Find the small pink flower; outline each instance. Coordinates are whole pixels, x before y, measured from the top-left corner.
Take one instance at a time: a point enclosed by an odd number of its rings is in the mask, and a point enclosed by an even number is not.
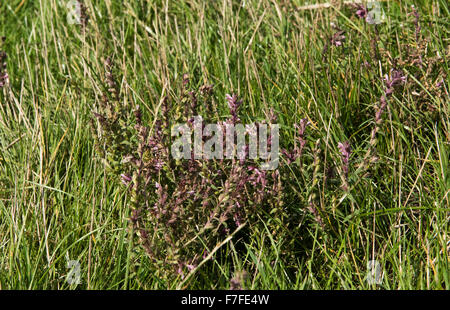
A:
[[[120,177],[121,175],[121,180],[123,184],[127,185],[132,181],[131,177],[125,174],[121,174]]]
[[[331,40],[331,43],[336,46],[342,46],[345,39],[346,38],[344,34],[346,32],[341,30],[339,31],[337,31],[333,36]]]
[[[368,12],[366,8],[364,6],[360,5],[359,4],[358,9],[356,12],[356,15],[360,18],[366,18]]]

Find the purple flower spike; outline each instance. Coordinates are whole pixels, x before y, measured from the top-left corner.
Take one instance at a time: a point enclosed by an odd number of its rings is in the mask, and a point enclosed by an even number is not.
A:
[[[344,158],[347,163],[351,152],[350,149],[350,143],[347,141],[342,143],[340,142],[338,143],[338,147],[340,151],[340,152]]]
[[[358,5],[357,8],[356,15],[360,18],[366,18],[366,17],[368,13],[367,9],[362,5]]]
[[[343,169],[345,177],[346,178],[348,177],[349,163],[349,159],[351,152],[350,147],[350,143],[347,141],[342,143],[340,142],[338,143],[338,147],[340,152],[342,156],[343,165]]]
[[[390,72],[390,77],[386,74],[384,78],[386,87],[385,94],[388,95],[392,94],[394,91],[394,87],[402,84],[406,81],[406,77],[401,70],[391,69]]]

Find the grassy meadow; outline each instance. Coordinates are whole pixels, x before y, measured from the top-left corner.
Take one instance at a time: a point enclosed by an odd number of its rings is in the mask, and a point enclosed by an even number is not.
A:
[[[368,22],[361,7],[342,4],[305,7],[305,0],[248,0],[180,1],[162,0],[105,1],[84,0],[75,13],[65,0],[1,0],[0,8],[0,96],[0,289],[310,289],[450,289],[450,196],[450,115],[449,104],[450,8],[446,0],[412,1],[378,1],[385,18],[377,25]],[[123,163],[123,153],[140,154],[142,132],[133,132],[136,127],[155,133],[163,114],[166,119],[186,121],[185,112],[197,90],[199,113],[216,123],[230,118],[230,93],[243,100],[237,113],[244,124],[274,119],[280,130],[280,162],[273,181],[270,191],[260,183],[242,184],[223,163],[205,164],[191,178],[197,182],[215,177],[213,190],[202,187],[204,198],[182,201],[176,206],[182,210],[170,223],[169,235],[154,224],[150,214],[153,205],[172,206],[187,193],[177,189],[181,181],[167,168],[182,171],[180,162],[169,164],[158,173],[158,190],[138,186],[141,167]],[[213,233],[200,227],[206,211],[237,207],[226,199],[246,202],[242,223],[225,213]],[[68,261],[78,261],[79,283],[68,281],[75,271]],[[376,260],[380,271],[375,282],[370,281],[372,260]],[[173,257],[177,263],[150,257],[156,248],[160,257]],[[187,242],[177,238],[183,231],[196,237]],[[106,128],[102,122],[108,115],[118,121]],[[224,167],[225,176],[215,176],[216,167]],[[300,143],[301,153],[288,153]],[[181,262],[180,253],[193,260]],[[79,23],[71,23],[79,12]],[[164,111],[166,100],[171,107]]]

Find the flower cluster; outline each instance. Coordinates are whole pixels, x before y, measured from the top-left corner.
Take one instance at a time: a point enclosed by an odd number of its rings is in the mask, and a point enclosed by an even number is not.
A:
[[[237,112],[239,108],[243,101],[244,100],[238,100],[238,98],[236,94],[230,95],[231,94],[226,94],[226,98],[230,112],[232,117],[231,119],[231,123],[235,124],[240,121],[239,117],[237,116]]]
[[[161,272],[167,274],[169,279],[176,277],[185,277],[196,270],[204,260],[211,259],[216,247],[236,232],[245,234],[246,223],[253,227],[262,221],[275,237],[281,226],[285,232],[298,227],[304,212],[309,212],[310,218],[324,229],[333,229],[333,213],[328,210],[343,202],[339,197],[344,189],[348,194],[356,188],[349,186],[350,180],[364,179],[370,163],[376,160],[377,134],[382,129],[383,114],[387,109],[389,101],[407,81],[406,72],[411,76],[411,70],[399,61],[395,62],[378,50],[379,34],[374,26],[375,39],[370,40],[381,68],[392,68],[379,82],[382,86],[381,96],[375,99],[373,119],[369,142],[360,166],[356,169],[352,169],[350,159],[352,153],[350,141],[339,142],[333,152],[320,130],[314,131],[310,127],[310,114],[295,124],[294,148],[282,150],[285,165],[276,170],[261,170],[261,159],[246,159],[249,152],[249,146],[240,149],[237,159],[214,159],[204,160],[196,158],[195,151],[190,151],[181,159],[172,157],[170,150],[174,139],[170,131],[173,125],[183,123],[190,132],[200,129],[204,133],[206,127],[196,128],[196,116],[204,115],[224,133],[228,125],[241,125],[245,103],[236,93],[227,94],[219,101],[228,108],[223,119],[217,105],[213,85],[207,84],[193,88],[188,74],[183,75],[179,88],[157,101],[161,103],[156,111],[149,111],[133,104],[133,98],[123,98],[127,92],[121,90],[122,85],[115,72],[112,57],[105,60],[104,90],[95,115],[97,122],[92,122],[99,154],[114,173],[116,179],[128,192],[127,204],[131,210],[130,225],[145,252]],[[343,46],[346,37],[344,31],[336,28],[336,32],[326,40],[323,54],[327,52],[328,46]],[[429,88],[440,87],[444,89],[444,75],[438,75],[430,84],[422,83]],[[245,284],[243,277],[236,274],[230,283],[232,288],[239,289]],[[272,109],[267,112],[266,122],[273,126],[278,117]],[[359,18],[367,18],[369,14],[365,6],[359,6],[356,13]],[[334,182],[335,169],[339,172],[342,182]],[[340,159],[340,165],[329,159],[336,156]],[[276,143],[269,138],[267,145],[271,148]],[[362,63],[368,67],[370,59],[366,58]],[[225,149],[229,147],[226,138],[222,145]],[[420,29],[416,11],[416,30]],[[124,106],[124,102],[131,102],[129,107]],[[205,142],[206,136],[202,135],[201,142]],[[248,133],[256,129],[246,128]]]
[[[349,141],[345,141],[347,142],[339,142],[338,145],[339,151],[340,151],[343,164],[342,168],[344,176],[343,177],[343,189],[346,190],[348,189],[348,184],[347,182],[349,170],[349,160],[351,152],[350,148],[350,144]]]
[[[384,92],[387,96],[392,94],[394,91],[394,87],[401,85],[406,82],[406,77],[401,70],[391,69],[390,74],[388,75],[386,74],[384,78],[386,88]]]

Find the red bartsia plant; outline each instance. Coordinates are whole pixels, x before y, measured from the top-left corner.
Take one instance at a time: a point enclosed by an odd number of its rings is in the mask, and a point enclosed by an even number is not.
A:
[[[383,90],[378,102],[375,106],[374,125],[370,135],[369,147],[358,170],[366,171],[369,167],[369,163],[379,159],[376,155],[377,133],[382,129],[383,114],[386,110],[389,103],[393,95],[400,95],[403,87],[409,91],[415,99],[412,104],[418,105],[413,109],[426,113],[421,113],[419,117],[401,120],[406,124],[411,127],[421,126],[420,122],[426,121],[430,118],[428,112],[435,111],[436,102],[449,96],[445,92],[445,87],[442,86],[446,76],[444,65],[445,51],[435,51],[433,56],[429,49],[427,39],[423,37],[420,21],[420,12],[413,6],[412,11],[407,15],[412,17],[412,22],[408,23],[413,29],[409,29],[405,28],[401,33],[400,55],[395,58],[383,48],[378,48],[377,42],[380,41],[380,35],[376,26],[373,29],[371,41],[372,57],[384,67],[390,68],[387,74],[385,74],[382,81],[383,85]],[[366,8],[361,5],[355,5],[356,15],[361,18],[366,17],[368,13]],[[383,44],[388,46],[388,41]],[[411,30],[413,30],[413,36]]]
[[[248,273],[244,270],[245,271],[236,272],[234,277],[230,280],[230,290],[240,290],[244,289],[244,284],[248,277]]]
[[[287,208],[283,203],[283,198],[293,198],[288,194],[295,193],[295,204],[304,206],[295,216],[307,209],[320,226],[333,229],[333,220],[326,208],[338,200],[336,193],[354,190],[349,184],[353,173],[360,179],[367,171],[370,163],[376,160],[377,133],[382,129],[383,116],[393,95],[399,95],[402,87],[408,84],[411,64],[392,59],[385,53],[379,52],[376,44],[381,37],[375,25],[371,42],[376,60],[381,63],[381,67],[390,69],[381,82],[383,89],[374,109],[373,126],[367,151],[357,169],[352,169],[350,163],[350,142],[341,142],[337,146],[342,162],[340,170],[342,187],[333,187],[333,182],[326,182],[328,172],[333,173],[334,167],[328,166],[320,139],[314,138],[311,149],[307,147],[307,139],[313,136],[308,129],[309,122],[306,118],[297,123],[293,150],[281,150],[283,157],[279,170],[261,170],[262,159],[247,159],[249,151],[248,144],[237,159],[198,159],[193,151],[184,154],[185,159],[175,159],[170,151],[175,138],[171,136],[171,127],[182,122],[191,133],[197,129],[206,132],[205,123],[216,123],[224,133],[229,125],[241,124],[242,113],[245,103],[237,94],[228,94],[221,100],[223,105],[228,106],[227,117],[220,122],[210,116],[219,116],[213,85],[207,84],[197,88],[192,87],[189,75],[185,74],[175,95],[162,98],[160,108],[153,114],[135,105],[124,106],[124,102],[133,102],[132,98],[124,100],[125,93],[118,82],[111,57],[105,61],[104,91],[92,124],[98,152],[119,182],[129,191],[130,223],[148,257],[158,266],[158,270],[171,278],[184,277],[195,269],[203,260],[210,259],[219,245],[236,231],[245,234],[245,225],[254,227],[262,219],[275,237],[281,227],[299,227],[298,222],[293,225],[287,215]],[[415,11],[415,43],[423,58],[411,56],[405,60],[422,60],[422,64],[427,64],[420,32],[419,15]],[[324,56],[329,46],[342,47],[345,39],[344,31],[338,29],[325,43]],[[197,115],[207,116],[201,128],[195,128]],[[269,126],[278,119],[271,109],[266,121]],[[415,77],[425,85],[432,73]],[[359,7],[356,14],[362,18],[367,16],[367,9]],[[297,177],[290,180],[282,173],[289,164],[287,171]],[[234,279],[231,284],[233,288],[240,288],[242,280]],[[440,75],[435,87],[442,87],[444,75]],[[273,142],[269,137],[267,146],[271,148]],[[0,73],[5,75],[4,65]],[[203,143],[208,136],[202,135]],[[325,185],[329,191],[324,195]],[[224,149],[228,147],[225,140]],[[303,182],[306,186],[298,185]]]
[[[159,270],[169,276],[184,276],[195,268],[213,250],[215,246],[243,225],[249,222],[253,225],[272,211],[271,217],[283,220],[282,207],[275,212],[277,206],[281,206],[282,187],[279,170],[261,170],[259,160],[214,159],[210,160],[200,160],[191,155],[191,159],[174,159],[170,152],[172,139],[169,129],[177,123],[186,123],[192,131],[195,125],[193,119],[196,114],[212,110],[213,85],[204,85],[197,89],[190,89],[189,77],[184,75],[179,98],[164,98],[162,108],[152,129],[149,125],[153,123],[145,120],[144,112],[137,105],[132,115],[122,106],[119,88],[113,71],[111,59],[105,61],[107,92],[103,93],[103,98],[95,115],[100,126],[98,130],[94,127],[97,138],[97,145],[103,150],[101,154],[109,166],[114,167],[114,171],[121,182],[130,192],[131,224],[148,256],[159,266]],[[231,116],[224,123],[239,123],[238,111],[243,102],[234,94],[225,96]]]

